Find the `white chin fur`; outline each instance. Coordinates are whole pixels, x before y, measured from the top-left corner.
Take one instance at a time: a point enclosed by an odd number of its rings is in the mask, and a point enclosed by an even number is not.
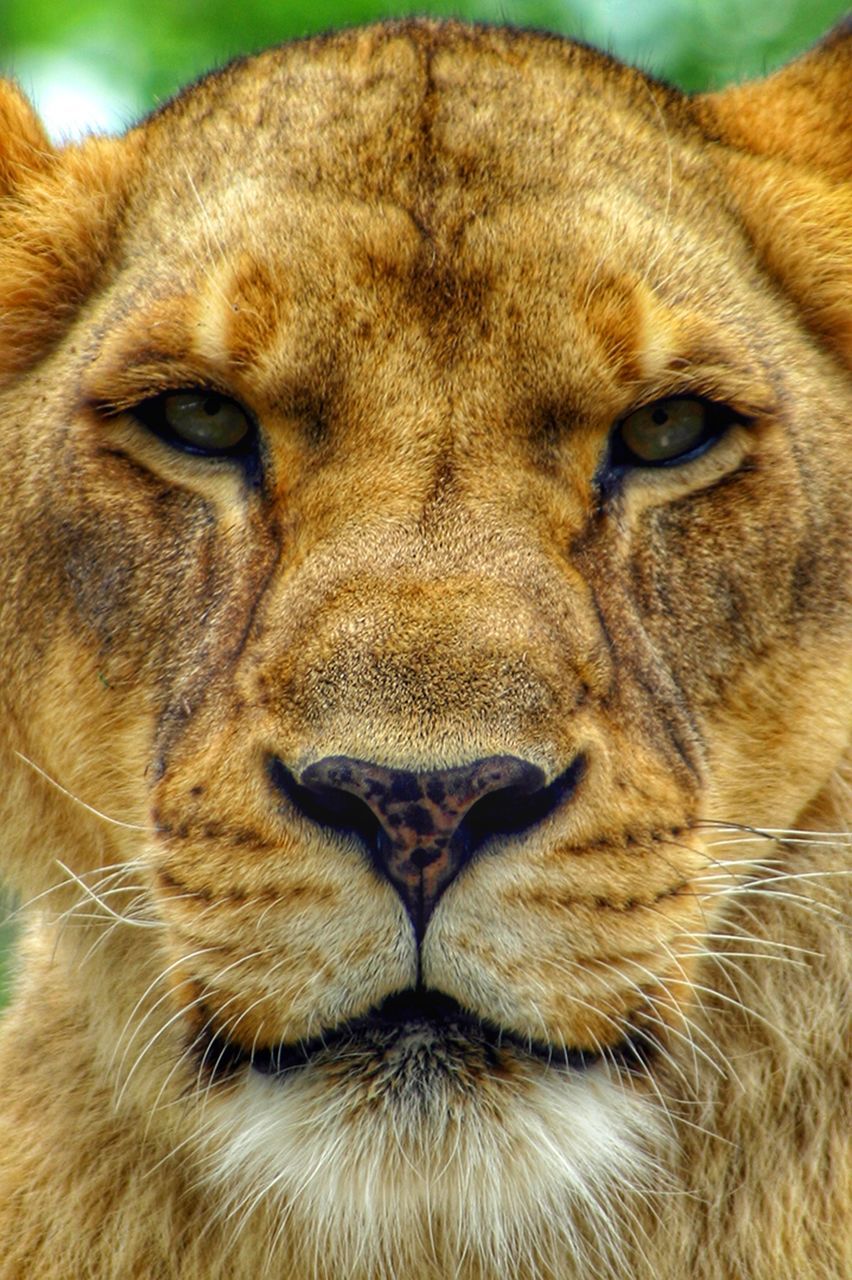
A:
[[[275,1260],[290,1259],[285,1274],[313,1280],[435,1277],[486,1280],[623,1276],[624,1246],[642,1247],[629,1202],[660,1189],[657,1161],[660,1137],[653,1105],[610,1077],[601,1065],[577,1075],[532,1062],[474,1087],[436,1088],[425,1102],[374,1090],[362,1075],[311,1067],[276,1080],[250,1071],[219,1097],[209,1096],[203,1124],[210,1189],[233,1225],[235,1243],[264,1224],[264,1253],[272,1275],[280,1274]]]

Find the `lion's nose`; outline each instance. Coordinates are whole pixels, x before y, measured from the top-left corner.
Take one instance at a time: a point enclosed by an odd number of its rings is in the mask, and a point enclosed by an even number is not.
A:
[[[523,831],[542,819],[561,802],[577,783],[583,765],[580,759],[548,786],[542,768],[513,756],[495,756],[450,769],[423,773],[389,768],[346,756],[327,757],[304,769],[299,780],[277,759],[271,760],[270,773],[275,784],[308,817],[324,825],[353,832],[364,842],[378,871],[394,886],[409,913],[419,941],[443,892],[479,848],[492,837]]]

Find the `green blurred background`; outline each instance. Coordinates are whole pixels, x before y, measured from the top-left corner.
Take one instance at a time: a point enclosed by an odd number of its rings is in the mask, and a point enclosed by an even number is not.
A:
[[[606,49],[688,89],[711,87],[768,71],[813,42],[847,11],[845,0],[617,0],[436,0],[432,3],[380,0],[72,0],[0,0],[0,73],[15,75],[34,99],[54,137],[74,136],[90,128],[121,129],[198,74],[237,55],[297,36],[382,17],[424,13],[550,29],[575,36]],[[0,1003],[5,989],[12,925],[0,923]]]
[[[762,73],[811,43],[839,18],[848,6],[840,0],[619,0],[435,0],[431,3],[394,0],[72,0],[0,0],[0,70],[16,75],[36,100],[54,136],[71,136],[88,127],[119,129],[199,73],[240,53],[338,25],[359,23],[380,17],[423,13],[546,28],[570,34],[605,48],[690,90]]]

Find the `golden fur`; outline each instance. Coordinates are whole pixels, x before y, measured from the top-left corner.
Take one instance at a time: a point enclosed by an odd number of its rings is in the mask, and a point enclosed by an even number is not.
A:
[[[0,1041],[0,1278],[471,1280],[838,1280],[851,1274],[848,837],[852,606],[849,34],[843,31],[768,80],[692,100],[596,52],[553,37],[422,21],[383,25],[281,47],[205,78],[124,136],[53,150],[15,86],[0,88],[0,643],[3,652],[2,859],[28,919],[17,986]],[[361,839],[306,817],[273,787],[270,759],[294,772],[338,755],[423,774],[495,757],[527,760],[550,782],[581,760],[579,782],[541,821],[495,833],[442,896],[417,950],[402,898],[365,857]],[[260,470],[188,454],[152,434],[130,409],[162,392],[202,386],[238,400],[261,424]],[[640,405],[695,395],[736,411],[714,445],[678,466],[629,469],[612,485],[602,479],[615,425]],[[279,1078],[238,1057],[329,1034],[419,981],[506,1039],[427,1020],[378,1046],[361,1034]],[[626,1033],[648,1050],[642,1061],[621,1057]]]

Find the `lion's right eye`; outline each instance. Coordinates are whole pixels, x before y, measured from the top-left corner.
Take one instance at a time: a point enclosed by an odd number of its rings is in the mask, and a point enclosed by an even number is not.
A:
[[[194,454],[211,457],[244,455],[254,442],[255,428],[247,412],[234,400],[213,391],[199,390],[165,393],[145,401],[134,407],[132,413],[147,427],[173,446]]]
[[[662,467],[678,465],[696,457],[721,438],[733,424],[745,420],[726,405],[694,396],[682,396],[661,399],[638,408],[621,420],[613,437],[612,462],[617,467]]]

